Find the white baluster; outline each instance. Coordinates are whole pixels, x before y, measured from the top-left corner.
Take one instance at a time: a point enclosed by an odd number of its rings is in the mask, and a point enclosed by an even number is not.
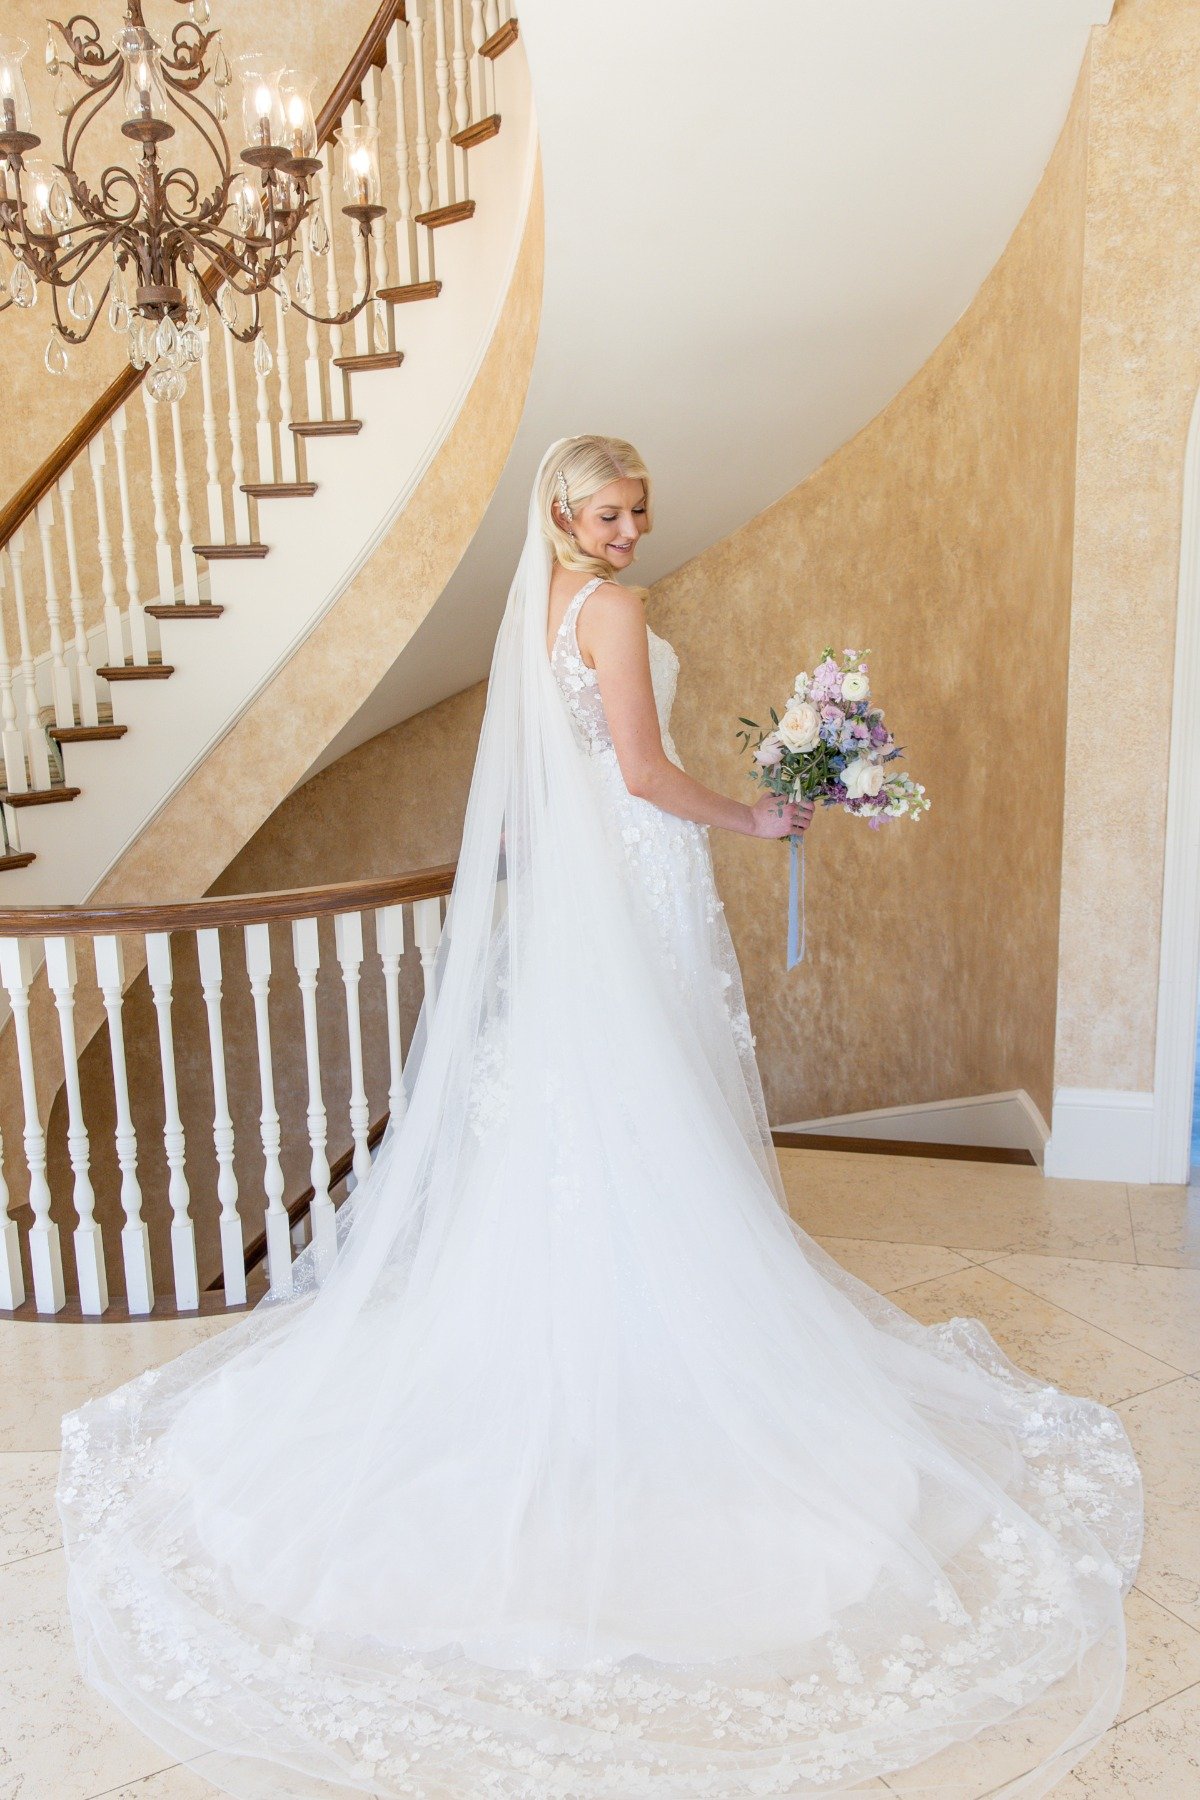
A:
[[[453,28],[453,44],[452,61],[454,104],[453,115],[453,129],[455,133],[465,131],[471,120],[465,38],[463,22],[462,0],[450,0]],[[455,144],[454,167],[455,197],[460,200],[468,198],[468,153],[466,147]]]
[[[95,1196],[90,1176],[90,1142],[83,1113],[74,1022],[74,996],[77,979],[75,948],[71,938],[45,938],[47,982],[53,995],[58,1014],[67,1104],[67,1147],[73,1175],[73,1199],[77,1222],[73,1237],[81,1308],[84,1315],[99,1316],[107,1311],[109,1300],[101,1229],[94,1216]]]
[[[387,61],[392,78],[394,98],[397,186],[396,248],[399,283],[414,284],[420,280],[415,228],[412,219],[412,197],[409,162],[410,156],[405,89],[405,72],[408,62],[408,28],[399,18],[389,31]]]
[[[281,1135],[275,1095],[269,1013],[269,987],[272,966],[269,925],[263,922],[245,926],[246,963],[254,1005],[261,1100],[260,1131],[264,1161],[264,1189],[267,1199],[265,1222],[270,1288],[273,1293],[284,1294],[292,1292],[292,1261],[290,1223],[283,1199],[285,1184],[280,1157]]]
[[[369,235],[365,236],[357,222],[346,221],[353,234],[354,278],[353,300],[356,304],[368,290],[370,284]],[[374,306],[366,305],[357,315],[354,321],[355,349],[358,355],[368,355],[374,348]],[[362,108],[359,102],[353,100],[348,108],[349,116],[356,130],[361,130]],[[343,159],[347,156],[344,144],[342,148]]]
[[[115,1145],[121,1176],[120,1198],[126,1220],[121,1234],[128,1308],[131,1316],[151,1313],[155,1301],[148,1232],[141,1213],[142,1197],[137,1174],[137,1141],[131,1113],[122,1019],[124,981],[123,952],[119,937],[98,935],[93,941],[97,979],[108,1023],[116,1116]]]
[[[380,159],[382,181],[381,86],[382,76],[380,68],[372,65],[364,76],[362,86],[363,101],[369,127],[374,133]],[[371,222],[369,265],[373,268],[373,285],[376,292],[389,285],[386,221],[382,215]],[[385,302],[374,302],[372,309],[376,314],[375,349],[390,348],[390,310]],[[381,313],[387,315],[388,325],[386,332],[379,317]]]
[[[37,505],[37,515],[45,578],[45,601],[49,639],[51,699],[56,725],[68,727],[75,725],[74,705],[70,675],[65,658],[58,587],[53,548],[54,511],[52,490]]]
[[[84,609],[73,514],[74,465],[65,470],[58,484],[63,514],[69,578],[69,601],[72,620],[75,685],[78,693],[79,724],[86,727],[98,724],[98,705],[96,680],[92,664]]]
[[[497,0],[485,0],[485,16],[486,38],[490,38],[499,28],[501,21]],[[488,96],[487,111],[489,115],[495,111],[495,66],[492,58],[485,58],[487,65],[487,92]]]
[[[331,138],[323,148],[320,175],[321,205],[329,241],[326,256],[326,314],[334,317],[341,309],[334,239],[335,220],[342,215],[334,211],[332,200],[334,173],[335,140]],[[328,327],[329,337],[329,383],[330,417],[342,418],[349,416],[349,383],[336,378],[340,371],[335,370],[336,359],[343,355],[344,333],[340,324]]]
[[[277,294],[275,298],[276,352],[280,414],[279,427],[280,458],[279,463],[279,481],[299,480],[298,441],[290,429],[293,417],[290,375],[290,358],[286,327],[286,317],[281,297]]]
[[[146,422],[150,461],[150,482],[153,505],[153,518],[158,592],[157,599],[160,604],[172,604],[176,598],[176,580],[173,551],[168,537],[164,479],[159,432],[159,402],[152,399],[147,382],[142,382],[140,390]]]
[[[36,1308],[41,1313],[58,1313],[66,1302],[58,1227],[51,1218],[51,1197],[46,1175],[46,1143],[39,1112],[29,1020],[29,991],[34,975],[29,939],[0,938],[0,976],[8,992],[16,1038],[24,1116],[24,1145],[29,1174],[29,1202],[35,1218],[28,1238]]]
[[[399,997],[399,976],[400,962],[404,949],[404,911],[401,904],[378,909],[375,914],[376,947],[381,961],[385,990],[389,1062],[388,1104],[390,1120],[395,1124],[405,1111],[406,1103],[402,1080],[402,1054]]]
[[[241,1305],[246,1301],[245,1258],[242,1223],[237,1210],[238,1187],[234,1170],[234,1130],[229,1113],[221,1010],[222,972],[219,932],[215,929],[203,929],[196,932],[202,989],[207,1015],[214,1098],[214,1144],[218,1165],[217,1195],[221,1205],[220,1233],[225,1301],[227,1306]]]
[[[190,1192],[185,1170],[185,1135],[179,1109],[172,1018],[173,973],[169,933],[150,933],[146,935],[147,973],[156,1013],[164,1100],[164,1148],[169,1171],[168,1198],[172,1210],[171,1247],[176,1306],[179,1311],[194,1311],[200,1306],[194,1227],[190,1214]]]
[[[200,334],[202,347],[200,362],[202,397],[202,425],[205,445],[206,493],[208,524],[208,543],[217,544],[226,542],[223,502],[210,355],[211,351],[211,330],[207,321]]]
[[[361,915],[357,912],[335,916],[335,943],[345,991],[350,1077],[349,1115],[353,1142],[353,1171],[356,1182],[362,1183],[372,1166],[369,1144],[370,1113],[364,1075],[359,988],[364,951]]]
[[[14,688],[14,672],[9,653],[3,596],[5,586],[4,561],[0,558],[0,741],[2,745],[6,790],[15,793],[27,792],[29,784],[23,734],[20,728]]]
[[[36,670],[29,633],[24,584],[24,526],[19,526],[9,541],[8,548],[18,626],[21,660],[21,719],[29,768],[29,784],[34,791],[44,790],[51,785],[47,740],[40,720],[36,681]]]
[[[305,322],[306,339],[305,382],[307,417],[311,420],[324,420],[327,416],[325,404],[321,357],[321,331],[314,319],[308,318]],[[309,298],[304,303],[307,309],[316,310],[317,306],[314,261],[311,238],[311,219],[306,219],[301,226],[302,263],[309,291]],[[300,468],[300,448],[298,442],[295,449],[297,468]]]
[[[185,603],[197,604],[200,598],[199,587],[198,562],[193,550],[194,539],[180,402],[174,401],[171,406],[174,476],[177,503],[182,582]]]
[[[425,995],[431,1007],[436,997],[435,956],[442,929],[441,903],[438,897],[414,901],[414,939],[419,952]]]
[[[26,1295],[17,1224],[10,1214],[10,1195],[3,1169],[3,1143],[0,1137],[0,1309],[12,1311],[24,1304]]]
[[[427,113],[425,58],[425,23],[428,0],[408,0],[406,9],[409,25],[414,83],[418,215],[430,211],[433,206],[431,151]],[[433,232],[427,229],[424,233],[425,268],[416,279],[433,279]]]
[[[127,424],[126,409],[122,404],[113,416],[111,427],[116,454],[125,576],[130,652],[134,666],[146,666],[149,662],[149,641],[146,618],[140,596],[140,585],[136,564],[136,541],[132,513],[132,497],[128,474],[126,447]],[[173,591],[163,597],[172,600]]]
[[[220,329],[223,341],[226,382],[231,464],[231,496],[235,529],[234,542],[253,542],[249,497],[241,490],[246,478],[241,433],[241,421],[233,336],[223,327],[215,327]]]
[[[435,32],[435,80],[437,100],[437,131],[436,154],[437,205],[441,207],[452,203],[456,197],[454,191],[453,146],[451,137],[452,121],[449,96],[450,90],[450,68],[447,52],[445,17],[446,0],[432,0]]]
[[[329,1192],[329,1166],[326,1152],[327,1118],[322,1095],[322,1083],[317,1025],[316,992],[319,968],[318,923],[316,919],[299,919],[292,924],[293,954],[302,1001],[308,1084],[307,1127],[311,1150],[310,1175],[313,1197],[310,1208],[311,1233],[318,1279],[326,1273],[336,1254],[335,1210]]]
[[[471,0],[471,61],[470,65],[472,117],[477,120],[487,117],[491,113],[487,73],[491,66],[490,59],[484,58],[481,53],[487,34],[484,18],[484,0]]]
[[[94,436],[89,445],[89,457],[96,505],[98,550],[101,568],[101,584],[104,603],[104,619],[108,662],[110,666],[120,666],[124,660],[124,645],[121,619],[116,597],[117,593],[103,473],[106,461],[105,435],[102,430]]]
[[[260,366],[257,353],[255,359],[256,395],[256,421],[257,481],[264,483],[274,482],[277,478],[274,431],[271,419],[268,380],[269,371]],[[264,334],[262,340],[265,345],[266,340]]]

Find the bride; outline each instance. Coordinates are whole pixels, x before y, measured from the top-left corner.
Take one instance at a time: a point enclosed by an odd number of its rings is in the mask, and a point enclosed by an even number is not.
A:
[[[712,875],[709,827],[774,839],[807,828],[810,808],[728,800],[685,774],[667,729],[679,663],[619,576],[652,523],[651,479],[629,443],[588,435],[552,444],[534,480],[525,541],[495,650],[434,1002],[421,1010],[404,1095],[371,1172],[340,1210],[337,1257],[323,1269],[304,1251],[292,1295],[271,1296],[215,1338],[66,1416],[59,1488],[77,1649],[86,1676],[167,1752],[243,1800],[364,1794],[393,1800],[617,1800],[853,1792],[894,1771],[897,1790],[949,1799],[1048,1792],[1114,1719],[1126,1667],[1122,1607],[1141,1549],[1141,1478],[1115,1414],[1028,1377],[968,1318],[924,1328],[843,1270],[787,1217],[737,964]]]

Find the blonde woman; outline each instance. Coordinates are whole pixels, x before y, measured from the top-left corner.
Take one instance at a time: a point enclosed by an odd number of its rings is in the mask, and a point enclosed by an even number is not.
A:
[[[268,1300],[206,1345],[66,1417],[60,1490],[77,1642],[87,1677],[165,1748],[218,1788],[238,1797],[368,1795],[398,1800],[613,1800],[851,1793],[901,1769],[924,1796],[1045,1794],[1114,1717],[1125,1667],[1122,1606],[1141,1544],[1139,1471],[1115,1414],[1024,1376],[976,1320],[923,1327],[842,1270],[787,1216],[736,959],[712,875],[711,827],[771,838],[808,828],[808,809],[728,799],[685,774],[669,733],[678,662],[623,579],[653,518],[650,473],[624,440],[587,436],[553,443],[534,478],[524,547],[497,642],[447,930],[406,1072],[406,1107],[339,1217],[339,1255],[323,1270],[304,1252],[294,1296]]]

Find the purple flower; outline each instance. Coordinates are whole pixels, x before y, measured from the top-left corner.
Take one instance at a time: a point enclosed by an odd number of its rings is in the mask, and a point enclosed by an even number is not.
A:
[[[887,742],[889,734],[886,728],[878,723],[871,727],[869,735],[873,745],[880,746]]]

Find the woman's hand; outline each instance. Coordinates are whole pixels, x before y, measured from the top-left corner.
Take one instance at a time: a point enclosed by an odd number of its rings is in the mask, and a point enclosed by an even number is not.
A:
[[[750,808],[752,836],[765,839],[777,839],[792,835],[801,836],[810,825],[814,812],[814,803],[810,801],[800,802],[786,801],[774,793],[766,792]]]

